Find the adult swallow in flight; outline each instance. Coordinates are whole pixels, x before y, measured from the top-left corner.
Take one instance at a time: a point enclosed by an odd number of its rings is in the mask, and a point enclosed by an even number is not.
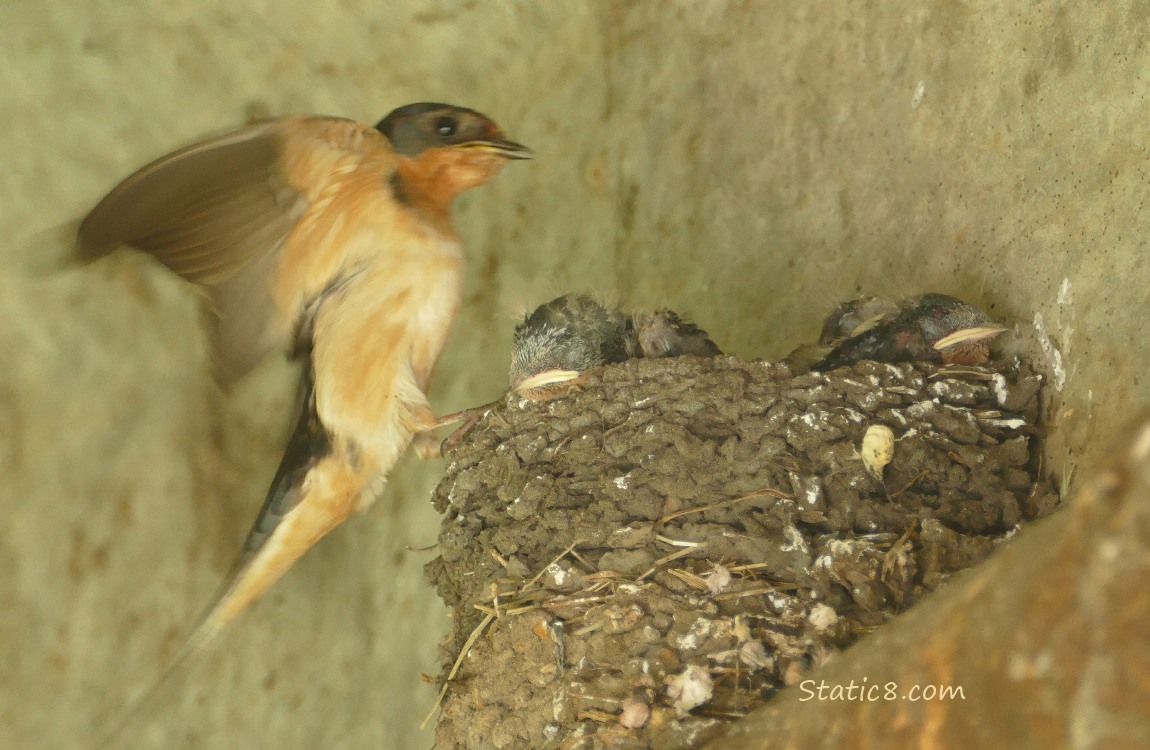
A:
[[[931,293],[901,303],[896,309],[865,320],[856,325],[850,336],[833,347],[812,369],[830,370],[864,360],[871,360],[890,363],[916,361],[970,365],[985,363],[989,358],[989,340],[1008,329],[993,325],[981,310],[951,296]],[[824,337],[828,329],[841,330],[845,325],[828,320],[824,327]],[[840,315],[841,305],[832,315],[833,319],[850,319],[849,315]]]
[[[222,385],[232,383],[274,348],[306,361],[298,426],[237,566],[177,661],[203,647],[324,535],[379,495],[388,473],[415,435],[436,425],[425,393],[461,299],[463,253],[450,221],[451,202],[461,191],[484,184],[510,160],[531,158],[532,151],[508,139],[488,117],[469,109],[440,103],[414,103],[395,110],[373,127],[337,117],[292,116],[256,124],[183,148],[140,169],[120,183],[83,219],[78,232],[78,254],[90,260],[126,244],[144,251],[206,292],[214,318],[215,368]]]

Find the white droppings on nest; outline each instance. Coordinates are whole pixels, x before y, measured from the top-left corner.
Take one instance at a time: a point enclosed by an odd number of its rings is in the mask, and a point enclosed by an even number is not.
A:
[[[807,412],[800,416],[800,420],[809,427],[815,427],[817,418],[815,414],[811,412]]]
[[[681,674],[668,677],[666,681],[666,692],[678,712],[685,713],[711,700],[713,693],[713,682],[708,671],[696,665],[689,665]]]
[[[549,565],[546,569],[547,574],[549,575],[554,585],[560,587],[564,586],[570,573],[556,562]]]
[[[805,554],[808,552],[808,547],[801,533],[793,524],[785,526],[783,531],[787,541],[780,547],[781,551],[786,552],[799,551]]]
[[[867,418],[861,413],[848,407],[843,407],[842,412],[850,422],[863,422]],[[878,397],[877,392],[872,392],[867,395],[864,403],[863,408],[872,409]]]
[[[820,556],[814,561],[813,566],[814,569],[829,569],[833,566],[834,559],[831,555],[825,554]]]
[[[645,405],[651,401],[651,397],[646,397],[640,400],[633,403],[633,408],[641,407]]]
[[[920,418],[929,412],[933,410],[936,404],[932,401],[919,401],[906,408],[906,411],[909,416],[913,418]]]
[[[698,648],[701,642],[706,640],[712,633],[714,624],[713,621],[700,617],[695,620],[686,634],[677,638],[675,643],[680,650],[694,650]]]
[[[1004,375],[1000,373],[996,373],[991,377],[992,386],[996,401],[999,406],[1005,406],[1009,393],[1006,379]]]
[[[807,504],[813,506],[822,498],[822,487],[817,482],[813,482],[807,486],[804,494]]]
[[[644,430],[645,435],[646,434],[650,434],[655,432],[655,429],[653,425],[648,425]]]
[[[938,380],[930,383],[927,388],[928,392],[935,397],[944,396],[950,393],[951,383],[948,381],[942,380]]]
[[[788,599],[785,596],[773,593],[768,593],[767,598],[769,602],[776,611],[780,613],[784,611],[788,603]]]
[[[744,664],[748,666],[753,670],[767,668],[771,666],[773,661],[771,657],[767,654],[762,642],[758,640],[749,640],[741,645],[738,652],[740,660]]]
[[[617,488],[621,490],[625,490],[629,489],[630,472],[628,474],[618,477],[613,480],[614,484]]]
[[[716,564],[713,569],[705,578],[708,589],[712,595],[716,595],[720,593],[730,584],[732,577],[729,569],[722,565]]]
[[[851,539],[844,540],[842,539],[833,539],[828,542],[827,549],[832,556],[852,556],[855,552],[855,540]]]
[[[822,632],[835,624],[839,618],[836,611],[831,607],[825,604],[820,603],[815,605],[811,610],[807,617],[808,621],[817,631]]]

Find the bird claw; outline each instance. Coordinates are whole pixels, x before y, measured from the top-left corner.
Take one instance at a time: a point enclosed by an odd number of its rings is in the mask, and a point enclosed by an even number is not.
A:
[[[482,420],[499,401],[494,401],[486,404],[461,411],[449,416],[453,418],[450,423],[462,421],[461,425],[448,436],[441,444],[441,448],[444,454],[454,450],[459,444],[464,436]]]
[[[489,411],[498,402],[493,402],[480,406],[467,409],[437,418],[429,419],[426,426],[413,437],[412,445],[420,459],[442,458],[445,454],[457,447],[461,440]],[[438,428],[459,422],[463,423],[445,439],[440,442],[433,432]]]

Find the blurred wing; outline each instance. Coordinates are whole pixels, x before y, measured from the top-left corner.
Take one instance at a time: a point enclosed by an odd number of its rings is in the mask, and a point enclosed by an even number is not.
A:
[[[274,344],[266,339],[267,319],[272,313],[269,285],[283,242],[307,206],[303,194],[287,185],[280,167],[284,127],[296,124],[293,118],[254,125],[189,146],[145,166],[116,186],[79,224],[77,254],[86,259],[102,256],[125,244],[147,252],[187,280],[205,286],[218,318],[218,365],[225,381],[243,374]]]

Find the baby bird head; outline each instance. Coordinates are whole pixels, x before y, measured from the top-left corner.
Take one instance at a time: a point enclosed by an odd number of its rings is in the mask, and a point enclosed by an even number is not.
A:
[[[989,340],[1008,329],[993,324],[981,310],[953,297],[940,294],[926,294],[919,298],[915,309],[918,327],[922,332],[926,343],[932,346],[944,363],[969,365],[985,363],[989,358]]]
[[[615,308],[610,308],[585,295],[568,294],[540,306],[515,328],[512,358],[509,376],[512,387],[519,388],[530,378],[550,372],[575,373],[604,364],[624,361],[635,354],[634,331],[630,318]]]

